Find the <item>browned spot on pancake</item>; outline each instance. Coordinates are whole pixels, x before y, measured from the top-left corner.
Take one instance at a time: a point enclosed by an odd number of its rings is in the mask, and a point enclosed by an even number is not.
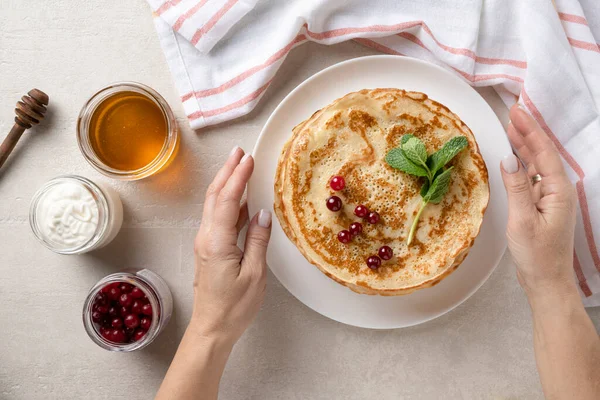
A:
[[[434,116],[431,120],[430,122],[431,126],[438,128],[443,128],[443,124],[440,121],[438,117],[439,116]]]
[[[411,244],[410,251],[412,252],[414,251],[417,255],[421,256],[426,253],[426,248],[425,244],[420,241],[416,235],[415,236],[412,243]]]
[[[364,137],[366,133],[366,129],[371,127],[377,125],[375,118],[369,114],[361,110],[352,109],[349,113],[349,125],[352,130],[359,133]]]
[[[356,285],[367,288],[371,288],[371,287],[367,282],[360,280],[356,282]]]
[[[390,128],[386,137],[386,142],[388,147],[388,151],[393,148],[397,147],[400,143],[400,139],[403,135],[408,133],[406,127],[402,125],[394,125],[391,129]]]
[[[339,129],[344,128],[345,124],[342,118],[342,112],[338,111],[325,123],[325,127],[328,129]]]
[[[337,136],[333,135],[329,137],[327,144],[323,146],[313,150],[310,154],[310,164],[312,168],[318,163],[325,157],[329,155],[335,151],[336,144],[337,140]]]

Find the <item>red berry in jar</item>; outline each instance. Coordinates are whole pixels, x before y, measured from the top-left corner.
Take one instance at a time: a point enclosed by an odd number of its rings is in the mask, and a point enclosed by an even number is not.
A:
[[[145,317],[140,320],[140,327],[146,330],[147,330],[150,328],[152,320],[149,318]]]
[[[360,218],[364,218],[368,215],[369,211],[367,207],[363,205],[359,205],[355,208],[354,213],[355,215]]]
[[[119,298],[119,302],[121,305],[121,306],[129,308],[132,306],[133,302],[133,298],[130,294],[126,293],[122,293]]]
[[[99,293],[96,297],[94,301],[94,304],[97,305],[105,305],[108,303],[108,299],[105,293]]]
[[[134,286],[128,283],[124,282],[120,284],[119,288],[122,294],[123,293],[130,293]]]
[[[132,337],[133,342],[134,341],[138,341],[144,337],[147,332],[148,331],[146,331],[142,329],[137,329],[134,333]]]
[[[349,232],[354,236],[358,235],[361,233],[362,233],[363,228],[362,224],[358,222],[355,222],[351,224],[349,228]]]
[[[130,307],[120,306],[122,307],[118,307],[119,311],[119,315],[122,317],[124,317],[132,312]]]
[[[99,305],[96,310],[100,313],[103,314],[107,314],[109,310],[109,307],[106,305]]]
[[[108,298],[111,300],[118,300],[121,294],[119,287],[111,287],[108,292]]]
[[[111,336],[112,331],[108,328],[102,327],[100,329],[100,333],[101,335],[104,339],[112,341],[112,334]]]
[[[388,246],[382,246],[378,251],[379,257],[383,260],[390,260],[393,256],[393,250]]]
[[[108,311],[108,314],[109,316],[114,318],[119,316],[119,308],[114,306],[111,306]]]
[[[130,293],[133,298],[135,299],[139,299],[145,296],[143,292],[140,288],[134,286]]]
[[[110,332],[111,339],[112,341],[118,343],[124,343],[126,340],[126,335],[124,330],[122,329],[115,329]]]
[[[379,268],[381,264],[381,259],[377,256],[370,256],[367,260],[367,265],[370,269],[375,270]]]
[[[141,300],[134,300],[134,301],[131,308],[131,312],[135,314],[139,314],[142,313],[142,308],[145,303]]]
[[[138,326],[139,326],[140,321],[137,315],[133,314],[129,314],[123,319],[124,323],[127,328],[135,328]]]
[[[370,212],[367,217],[367,221],[371,224],[376,224],[379,222],[380,218],[379,214],[376,212]]]
[[[101,322],[103,318],[103,314],[97,311],[93,311],[92,314],[92,321],[96,323],[101,323]]]
[[[111,320],[111,326],[114,328],[121,328],[123,325],[123,320],[120,318],[115,318]]]
[[[344,189],[345,185],[345,179],[341,176],[335,176],[331,179],[330,183],[330,187],[335,191],[339,191]]]
[[[326,204],[328,209],[335,212],[341,210],[342,206],[342,200],[337,196],[332,196],[327,199]]]
[[[148,303],[149,304],[145,304],[142,308],[142,313],[145,315],[151,316],[152,314],[152,305]]]
[[[346,244],[350,242],[352,238],[352,237],[351,233],[347,230],[343,230],[338,233],[337,237],[340,242]]]

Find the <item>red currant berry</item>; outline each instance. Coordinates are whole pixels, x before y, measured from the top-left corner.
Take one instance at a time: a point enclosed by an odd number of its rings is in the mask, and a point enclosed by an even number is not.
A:
[[[330,187],[335,191],[339,191],[344,189],[345,185],[345,179],[341,176],[335,176],[331,179],[330,183]]]
[[[133,298],[138,299],[143,297],[144,295],[143,291],[139,288],[134,286],[130,293]]]
[[[120,295],[121,295],[121,290],[118,288],[120,287],[111,287],[108,292],[108,295],[109,299],[114,300],[118,300]]]
[[[382,246],[378,251],[379,257],[384,260],[390,260],[393,256],[393,250],[388,246]]]
[[[130,307],[120,306],[122,307],[118,307],[119,313],[119,314],[121,317],[125,317],[127,315],[131,313],[131,309]]]
[[[363,205],[360,205],[355,208],[354,213],[357,217],[361,218],[365,218],[368,215],[369,211],[367,207]]]
[[[144,302],[140,300],[135,300],[131,308],[132,313],[137,314],[143,313],[142,312],[142,308],[144,304]]]
[[[120,308],[113,306],[109,308],[108,313],[109,316],[114,318],[119,316],[119,309]]]
[[[106,294],[102,293],[98,293],[94,300],[94,304],[97,305],[105,305],[109,302],[108,301]]]
[[[355,222],[351,224],[349,228],[349,232],[354,236],[358,235],[361,233],[362,233],[363,228],[362,224],[358,222]]]
[[[146,330],[147,330],[150,328],[152,320],[149,318],[145,317],[140,320],[140,327]]]
[[[104,315],[97,311],[93,311],[91,317],[92,315],[92,321],[96,323],[101,323],[103,316]]]
[[[111,326],[114,328],[121,328],[123,325],[123,320],[120,318],[115,318],[111,320]]]
[[[133,298],[130,294],[126,293],[123,293],[119,298],[119,304],[120,302],[121,306],[128,307],[128,308],[132,306],[133,302]]]
[[[137,315],[133,314],[129,314],[123,319],[124,323],[127,328],[135,328],[139,325],[140,321]]]
[[[107,314],[109,310],[109,307],[105,305],[99,305],[96,311],[100,313],[101,314]]]
[[[110,329],[103,327],[101,328],[100,329],[100,334],[103,338],[107,340],[112,341],[112,334],[111,336],[112,331]]]
[[[111,331],[111,339],[113,342],[120,343],[124,343],[126,340],[126,335],[124,330],[122,329],[115,329]]]
[[[130,284],[125,282],[122,282],[119,287],[119,288],[121,291],[121,293],[130,293],[133,288],[133,285]]]
[[[145,304],[142,308],[142,313],[145,315],[151,316],[152,314],[152,305],[148,303],[149,304]]]
[[[342,207],[342,201],[339,197],[335,196],[330,196],[327,200],[326,204],[328,209],[335,212],[339,211]]]
[[[377,256],[370,256],[367,260],[367,265],[370,269],[375,270],[379,268],[381,264],[381,259]]]
[[[351,241],[352,237],[351,233],[347,230],[343,230],[339,232],[337,236],[339,241],[345,244],[349,243]]]
[[[138,341],[143,338],[147,331],[146,331],[142,329],[137,329],[134,333],[132,337],[133,342],[134,341]]]
[[[376,212],[370,212],[367,218],[368,222],[371,224],[376,224],[379,222],[380,218],[379,214]]]

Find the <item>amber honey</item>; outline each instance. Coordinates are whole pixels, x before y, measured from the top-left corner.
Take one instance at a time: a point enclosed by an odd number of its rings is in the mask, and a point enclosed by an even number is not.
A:
[[[162,109],[151,99],[143,94],[132,91],[124,91],[113,94],[102,101],[95,109],[90,119],[88,131],[90,145],[98,159],[108,167],[122,171],[135,171],[148,165],[158,156],[165,145],[169,133],[167,120]]]

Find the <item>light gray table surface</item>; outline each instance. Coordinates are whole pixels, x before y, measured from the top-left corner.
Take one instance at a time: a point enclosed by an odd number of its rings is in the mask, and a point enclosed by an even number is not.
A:
[[[299,83],[321,69],[347,59],[376,53],[351,41],[331,47],[305,43],[290,54],[262,101],[250,115],[226,124],[193,132],[189,127],[154,30],[150,9],[144,0],[46,1],[0,0],[0,135],[7,133],[12,125],[14,103],[33,86],[48,92],[51,104],[46,122],[25,135],[0,174],[0,399],[150,399],[155,394],[191,315],[193,263],[192,242],[200,222],[205,189],[234,144],[251,151],[264,123],[279,102]],[[532,329],[527,301],[518,285],[511,260],[507,253],[487,283],[463,305],[436,320],[408,329],[375,331],[344,326],[315,313],[295,299],[270,274],[266,301],[257,319],[235,348],[221,383],[221,399],[541,399],[532,346]],[[180,151],[172,165],[157,176],[137,182],[120,182],[104,178],[85,162],[75,140],[75,122],[82,104],[94,91],[112,82],[132,79],[152,86],[166,98],[177,116],[182,135]],[[28,224],[29,200],[44,182],[58,175],[75,173],[109,184],[121,194],[125,209],[124,228],[108,247],[85,256],[59,256],[45,249],[34,239]],[[81,306],[90,287],[108,273],[141,266],[163,275],[174,295],[175,311],[168,329],[148,348],[130,355],[102,351],[87,338],[81,322]],[[506,123],[506,110],[491,89],[480,91]],[[598,326],[600,308],[590,312]]]

